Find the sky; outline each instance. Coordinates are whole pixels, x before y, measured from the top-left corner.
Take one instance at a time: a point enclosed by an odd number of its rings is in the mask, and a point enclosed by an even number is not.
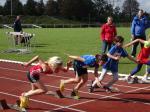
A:
[[[140,9],[142,9],[147,12],[150,13],[150,1],[148,0],[137,0],[140,4]],[[117,6],[119,4],[121,7],[121,3],[122,4],[124,0],[108,0],[111,1],[115,1],[116,3]],[[0,5],[4,5],[4,4],[6,0],[0,0]],[[25,4],[27,0],[19,0],[24,4]],[[46,0],[42,0],[46,3],[48,1]],[[41,1],[39,0],[34,0],[37,1]]]

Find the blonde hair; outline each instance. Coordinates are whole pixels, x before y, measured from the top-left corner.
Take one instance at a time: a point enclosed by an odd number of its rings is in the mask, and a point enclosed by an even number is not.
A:
[[[63,62],[61,58],[57,56],[52,56],[54,57],[49,58],[47,62],[48,62],[48,64],[54,68],[58,67],[58,66],[63,64]]]

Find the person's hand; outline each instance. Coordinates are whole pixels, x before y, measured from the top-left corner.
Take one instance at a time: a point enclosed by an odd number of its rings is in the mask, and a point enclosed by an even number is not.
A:
[[[102,85],[98,78],[96,76],[95,80],[96,78],[96,83],[98,87],[102,87]]]
[[[67,67],[71,67],[72,65],[72,61],[68,61],[67,63]]]
[[[115,60],[119,60],[121,57],[120,56],[116,56],[115,59]]]
[[[132,33],[131,38],[132,36],[131,41],[133,41],[135,37]]]
[[[140,64],[140,60],[136,60],[136,63],[139,64]]]
[[[28,63],[24,63],[20,65],[23,65],[21,66],[27,67],[30,65]]]

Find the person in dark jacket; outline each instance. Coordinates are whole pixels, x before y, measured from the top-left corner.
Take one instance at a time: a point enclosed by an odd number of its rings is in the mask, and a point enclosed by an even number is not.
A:
[[[150,27],[150,22],[146,16],[144,15],[144,11],[143,10],[139,10],[138,15],[134,17],[133,21],[132,22],[131,31],[132,35],[131,33],[132,39],[132,40],[139,39],[146,40],[146,34],[145,33],[146,29]],[[133,45],[131,54],[134,58],[136,55],[136,50],[139,43],[138,41],[137,43],[136,43]],[[143,44],[141,44],[141,47],[143,47]]]
[[[17,16],[15,21],[14,24],[14,32],[22,32],[22,28],[21,23],[20,16]]]
[[[21,24],[20,16],[17,16],[15,21],[14,24],[14,32],[23,32]],[[18,35],[18,37],[17,35],[15,39],[15,43],[17,46],[19,42],[20,43],[23,39],[22,37]]]

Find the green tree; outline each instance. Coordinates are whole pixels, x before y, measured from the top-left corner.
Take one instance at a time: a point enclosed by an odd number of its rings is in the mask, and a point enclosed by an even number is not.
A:
[[[25,15],[29,15],[33,16],[37,15],[36,8],[37,3],[33,0],[27,0],[27,2],[24,7],[24,13]]]
[[[114,22],[120,22],[120,18],[121,12],[120,7],[115,7],[113,11],[113,16]]]
[[[107,17],[110,16],[114,15],[113,14],[113,7],[110,3],[109,5],[107,0],[93,0],[95,11],[96,9],[97,21],[104,22],[105,22]]]
[[[64,0],[61,8],[61,14],[65,17],[70,19],[81,20],[87,20],[91,11],[93,10],[93,2],[90,0]]]
[[[130,19],[130,22],[132,18],[136,13],[137,15],[137,13],[139,9],[139,4],[137,0],[125,0],[123,4],[122,14],[123,13],[124,14],[126,15],[124,15],[127,21],[129,21]]]
[[[4,7],[0,6],[0,15],[3,15],[3,8]]]
[[[18,0],[12,0],[12,15],[22,15],[23,13],[23,7],[22,3]],[[4,15],[11,15],[11,0],[6,0],[6,3],[5,1],[3,12],[4,10]]]
[[[45,11],[46,15],[53,16],[57,16],[59,13],[58,5],[58,1],[54,0],[48,0],[46,4],[46,13]]]
[[[23,7],[22,3],[18,0],[12,0],[13,11],[13,15],[22,15],[23,13]]]
[[[44,14],[45,8],[43,0],[39,0],[41,1],[37,2],[36,9],[37,15],[40,16]]]
[[[5,5],[4,3],[4,8],[3,9],[4,15],[11,15],[11,0],[6,0]]]

